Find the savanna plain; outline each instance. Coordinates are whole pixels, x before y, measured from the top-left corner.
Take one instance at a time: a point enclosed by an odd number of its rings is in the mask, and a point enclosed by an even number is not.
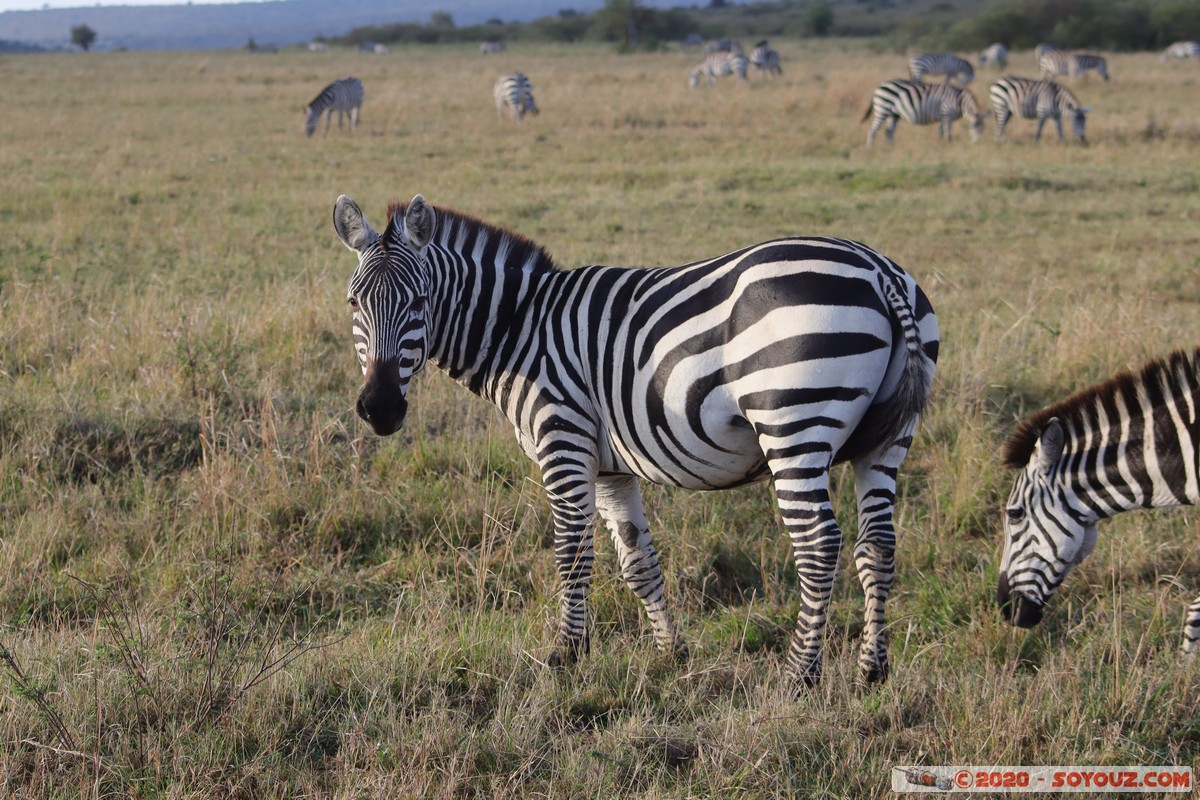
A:
[[[904,74],[906,57],[853,42],[779,41],[784,77],[688,89],[695,53],[616,54],[598,47],[520,46],[484,59],[473,47],[403,48],[379,57],[350,52],[45,54],[0,59],[5,96],[0,177],[0,795],[25,798],[888,797],[894,764],[1199,765],[1200,664],[1178,654],[1183,609],[1200,591],[1200,519],[1194,511],[1127,514],[1103,525],[1097,550],[1065,584],[1038,630],[1008,628],[993,603],[1003,503],[1011,480],[996,452],[1018,418],[1089,383],[1200,340],[1200,68],[1138,53],[1110,57],[1111,82],[1078,79],[1072,87],[1091,110],[1088,147],[1033,140],[1033,122],[1013,120],[1008,143],[970,142],[960,121],[953,144],[901,122],[893,145],[866,149],[862,116],[877,83]],[[892,678],[865,690],[852,681],[863,596],[845,555],[833,602],[824,682],[794,698],[780,669],[798,605],[789,549],[765,484],[715,494],[649,487],[646,501],[674,612],[692,653],[683,664],[655,652],[639,603],[620,581],[608,535],[598,534],[591,656],[561,672],[544,667],[557,601],[549,513],[536,475],[495,410],[431,369],[417,381],[405,430],[376,439],[352,412],[359,381],[344,287],[356,261],[332,231],[332,203],[346,192],[381,229],[388,202],[418,194],[532,236],[566,268],[591,263],[670,266],[785,234],[844,235],[880,249],[916,276],[938,311],[943,341],[934,395],[900,479],[898,573],[889,609]],[[303,136],[301,107],[336,77],[358,75],[367,91],[359,131]],[[529,73],[541,113],[518,127],[495,113],[491,84],[512,68]],[[855,530],[851,475],[837,471],[834,496],[844,531]],[[1033,54],[1015,52],[1008,72],[1033,74]],[[983,72],[972,86],[981,101],[997,73]]]

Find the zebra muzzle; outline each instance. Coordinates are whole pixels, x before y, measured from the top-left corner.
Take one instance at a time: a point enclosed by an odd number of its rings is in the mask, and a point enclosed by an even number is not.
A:
[[[1012,593],[1006,575],[1001,573],[997,590],[997,599],[1003,619],[1018,627],[1025,628],[1032,628],[1041,621],[1044,611],[1044,604],[1020,592]]]
[[[369,362],[365,376],[364,385],[355,404],[355,409],[358,416],[370,425],[375,434],[382,436],[388,436],[401,429],[407,410],[407,402],[400,384],[396,360],[380,362]]]

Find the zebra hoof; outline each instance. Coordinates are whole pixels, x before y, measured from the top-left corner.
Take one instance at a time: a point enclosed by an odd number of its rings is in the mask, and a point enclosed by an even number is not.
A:
[[[665,652],[669,653],[677,663],[686,663],[690,657],[690,652],[687,644],[682,639],[676,639],[670,647],[665,648]]]
[[[588,648],[586,640],[581,640],[577,642],[563,643],[556,645],[546,658],[546,664],[552,669],[564,669],[573,665],[579,661],[582,656],[586,655]]]
[[[859,683],[864,687],[881,684],[887,680],[889,676],[889,667],[885,660],[867,665],[861,665],[859,671]]]
[[[804,696],[821,682],[822,675],[820,667],[814,667],[808,669],[801,673],[790,675],[793,694],[796,698],[800,698]]]

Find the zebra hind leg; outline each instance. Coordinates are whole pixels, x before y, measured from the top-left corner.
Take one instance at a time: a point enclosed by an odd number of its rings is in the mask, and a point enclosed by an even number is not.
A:
[[[573,469],[548,469],[543,465],[543,477],[554,520],[555,533],[554,538],[555,559],[561,585],[558,630],[554,649],[548,658],[548,664],[555,668],[572,663],[589,651],[588,602],[594,559],[594,485],[589,477]]]
[[[1182,651],[1187,654],[1195,654],[1200,648],[1200,596],[1189,607],[1185,615]]]
[[[889,669],[886,635],[885,606],[894,579],[896,534],[893,519],[896,491],[896,474],[910,447],[917,420],[915,416],[904,433],[887,448],[853,462],[858,510],[858,532],[854,549],[855,566],[865,595],[864,627],[858,663],[859,679],[868,684],[887,680]]]
[[[800,593],[801,605],[787,658],[787,674],[797,690],[810,688],[820,681],[823,664],[823,649],[829,602],[835,580],[842,543],[842,534],[835,519],[828,492],[830,454],[812,453],[820,459],[797,457],[780,459],[770,464],[776,492],[778,507],[791,540]]]
[[[667,610],[662,573],[656,551],[652,543],[637,479],[632,477],[614,477],[598,480],[596,492],[596,502],[599,514],[604,518],[615,545],[622,577],[626,583],[643,604],[651,624],[657,647],[666,652],[672,652],[681,660],[687,658],[687,648],[678,635]]]

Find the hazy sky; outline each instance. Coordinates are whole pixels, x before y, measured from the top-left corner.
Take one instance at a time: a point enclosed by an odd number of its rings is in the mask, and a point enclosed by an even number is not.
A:
[[[101,2],[84,2],[80,0],[0,0],[0,12],[11,10],[35,10],[45,7],[58,8],[104,6],[157,5],[180,5],[185,4],[187,0],[101,0]],[[211,4],[225,2],[244,2],[248,0],[191,0],[195,4]]]

